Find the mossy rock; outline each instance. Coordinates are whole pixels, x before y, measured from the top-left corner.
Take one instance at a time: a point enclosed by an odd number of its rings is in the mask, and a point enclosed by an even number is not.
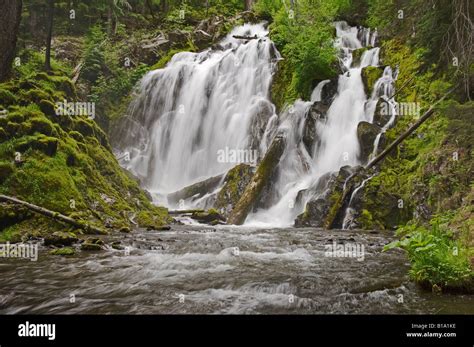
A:
[[[362,162],[366,162],[368,160],[374,149],[374,144],[376,137],[381,133],[381,128],[374,124],[369,123],[363,121],[358,124],[357,131],[357,136],[359,141],[360,147],[360,153],[359,157]],[[380,148],[383,143],[379,143],[379,150]],[[382,138],[380,142],[384,142]]]
[[[192,197],[197,197],[195,198],[201,197],[215,190],[223,180],[223,174],[218,176],[212,177],[200,182],[195,183],[180,190],[176,192],[169,194],[167,197],[170,204],[177,204],[180,200],[184,200],[188,199]]]
[[[5,106],[13,105],[17,103],[17,99],[15,95],[13,93],[6,89],[0,88],[0,100],[2,105]]]
[[[385,67],[382,66],[378,67],[371,66],[367,66],[367,67],[362,68],[361,73],[362,80],[366,94],[369,98],[372,94],[374,86],[378,79],[382,77]]]
[[[20,142],[16,144],[15,149],[20,152],[25,152],[29,149],[34,149],[40,151],[49,156],[53,156],[56,154],[58,147],[58,139],[53,137],[49,137],[42,134],[36,136],[23,138]]]
[[[38,105],[40,109],[44,114],[52,117],[56,116],[56,105],[52,102],[50,100],[46,100],[42,99],[38,104]]]
[[[368,46],[366,47],[360,48],[353,51],[352,54],[353,59],[352,64],[352,66],[360,66],[361,60],[364,53],[369,50],[373,48],[374,47]]]
[[[50,251],[49,254],[53,255],[64,256],[71,256],[75,254],[75,249],[71,247],[65,247],[56,249]]]
[[[85,141],[84,137],[80,132],[76,131],[71,131],[69,132],[69,136],[70,136],[75,140],[82,143],[85,143]]]
[[[81,250],[84,251],[99,251],[103,250],[102,246],[98,244],[92,243],[86,243],[88,242],[81,244]]]
[[[0,143],[7,141],[9,138],[9,136],[6,130],[2,127],[0,127]]]
[[[78,241],[78,240],[77,236],[73,233],[69,232],[54,232],[53,234],[49,235],[48,235],[44,238],[44,242],[46,246],[50,245],[57,246],[69,246]]]
[[[239,201],[231,213],[228,219],[228,224],[240,225],[244,223],[249,213],[259,201],[262,193],[267,185],[271,183],[271,179],[277,168],[285,148],[285,139],[283,135],[277,135],[274,139],[264,158],[258,167],[256,172],[251,181],[246,188]]]
[[[56,129],[54,127],[53,123],[47,119],[43,117],[37,117],[30,119],[25,123],[29,124],[30,134],[38,133],[43,134],[47,136],[58,136]]]
[[[0,184],[1,184],[13,173],[15,168],[11,162],[0,162]]]
[[[224,184],[222,188],[218,193],[214,207],[219,210],[222,215],[227,216],[238,202],[243,194],[246,188],[251,181],[254,174],[254,168],[247,164],[242,163],[229,170],[224,179]]]
[[[22,101],[26,101],[32,103],[38,104],[43,100],[48,100],[52,101],[50,94],[49,94],[43,90],[36,88],[25,91],[24,90],[20,92],[20,97]]]
[[[217,210],[213,209],[210,209],[206,212],[194,212],[191,216],[193,219],[201,223],[209,224],[216,221],[224,221],[225,219],[221,216]]]

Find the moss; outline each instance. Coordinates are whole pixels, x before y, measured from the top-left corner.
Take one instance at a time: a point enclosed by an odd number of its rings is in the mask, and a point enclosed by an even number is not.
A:
[[[273,141],[265,156],[258,167],[256,172],[252,179],[251,183],[248,185],[243,194],[230,215],[228,219],[228,224],[235,224],[239,225],[244,223],[247,216],[253,207],[259,200],[263,190],[270,182],[279,162],[285,147],[285,139],[281,136],[277,136]]]
[[[60,248],[52,250],[49,253],[52,255],[67,256],[71,256],[75,254],[75,249],[71,247],[62,247],[64,248]]]
[[[2,86],[4,85],[0,84],[0,104],[4,106],[7,106],[15,104],[17,101],[17,99],[13,93],[7,89],[2,88]]]
[[[94,243],[85,243],[81,244],[81,250],[84,251],[99,251],[103,250],[102,246]]]
[[[374,86],[377,81],[383,74],[383,67],[367,66],[362,69],[361,74],[362,79],[364,86],[365,91],[369,98],[372,94]]]

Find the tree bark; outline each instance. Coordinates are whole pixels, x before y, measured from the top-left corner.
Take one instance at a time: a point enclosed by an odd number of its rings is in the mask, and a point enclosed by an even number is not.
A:
[[[45,68],[47,71],[51,71],[51,50],[52,32],[53,28],[54,12],[54,6],[55,0],[49,0],[48,3],[48,13],[47,34],[46,42],[45,63]]]
[[[0,0],[0,53],[0,82],[6,80],[10,73],[13,60],[14,60],[18,31],[21,18],[22,2],[21,0]]]
[[[253,4],[253,0],[244,0],[245,2],[245,10],[247,11],[251,10]]]

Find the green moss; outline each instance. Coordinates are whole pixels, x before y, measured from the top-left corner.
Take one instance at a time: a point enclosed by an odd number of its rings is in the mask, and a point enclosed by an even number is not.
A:
[[[52,250],[49,253],[52,255],[67,256],[71,256],[75,254],[75,249],[71,247],[62,247],[64,248],[60,248]]]
[[[377,81],[383,74],[383,67],[367,66],[368,67],[364,67],[361,71],[361,75],[365,90],[367,95],[370,97],[372,94],[374,86]]]

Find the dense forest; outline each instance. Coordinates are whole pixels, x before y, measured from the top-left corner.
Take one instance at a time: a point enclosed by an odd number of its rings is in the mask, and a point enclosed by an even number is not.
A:
[[[131,113],[142,78],[152,71],[165,68],[181,52],[202,52],[208,49],[223,50],[218,46],[234,28],[249,23],[266,23],[268,34],[278,52],[269,92],[276,114],[282,115],[298,103],[311,101],[313,91],[321,81],[333,81],[346,72],[340,62],[340,49],[333,44],[336,36],[335,22],[346,21],[348,26],[370,28],[378,33],[374,41],[356,50],[351,49],[352,59],[359,59],[376,44],[380,49],[380,65],[398,71],[394,86],[396,101],[417,104],[418,114],[400,116],[388,129],[384,128],[381,143],[385,149],[419,120],[421,115],[430,112],[413,134],[406,137],[379,161],[354,173],[338,172],[324,202],[308,198],[294,226],[341,229],[343,225],[341,213],[348,208],[348,197],[357,188],[358,193],[350,203],[354,211],[351,221],[351,230],[388,230],[396,233],[397,240],[385,246],[384,253],[404,249],[411,263],[410,278],[427,291],[438,292],[471,293],[474,289],[474,120],[473,6],[469,0],[130,0],[71,1],[53,0],[0,0],[0,241],[11,243],[42,239],[54,255],[73,255],[77,252],[106,249],[97,236],[120,233],[128,235],[137,229],[168,230],[177,224],[171,207],[153,201],[143,178],[123,168],[120,147],[125,136],[124,116]],[[192,218],[207,224],[243,224],[250,213],[265,205],[264,199],[275,195],[270,188],[275,166],[282,154],[277,135],[264,156],[259,157],[256,173],[242,164],[225,174],[225,185],[212,208],[196,209]],[[362,69],[361,75],[367,95],[372,93],[375,82],[383,76],[384,68],[369,66]],[[369,124],[365,130],[358,128],[362,151],[372,152],[372,144],[377,134]],[[83,106],[77,116],[69,117],[58,113],[58,104],[68,108],[68,102]],[[176,196],[190,197],[203,187],[196,185]],[[318,141],[310,134],[302,140],[311,147]],[[355,177],[348,194],[345,181],[350,173]],[[240,41],[252,41],[253,37],[244,36]],[[43,212],[31,208],[28,204],[43,208]],[[371,139],[369,148],[364,147],[365,139]],[[232,211],[222,210],[231,204]]]

